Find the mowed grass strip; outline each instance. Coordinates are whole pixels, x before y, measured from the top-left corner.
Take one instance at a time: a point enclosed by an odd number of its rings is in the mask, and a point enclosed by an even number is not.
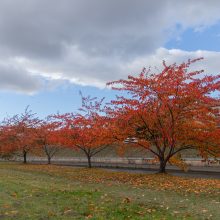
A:
[[[0,163],[0,219],[105,219],[219,219],[220,213],[220,180],[199,179],[176,177],[169,175],[165,175],[135,174],[112,172],[100,169],[93,169],[77,168],[48,165],[25,165],[14,163]]]

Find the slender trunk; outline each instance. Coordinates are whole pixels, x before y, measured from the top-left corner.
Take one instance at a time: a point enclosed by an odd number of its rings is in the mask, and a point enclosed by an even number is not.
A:
[[[48,160],[48,164],[51,164],[51,158],[48,154],[47,156]]]
[[[47,160],[48,164],[51,164],[51,158],[49,150],[47,147],[49,146],[45,145],[44,146],[44,151],[47,157]]]
[[[159,173],[166,173],[166,163],[167,163],[165,159],[164,161],[164,158],[159,158],[160,162]]]
[[[26,164],[27,162],[27,153],[24,149],[23,154],[23,163]]]
[[[87,155],[88,163],[88,167],[91,168],[92,168],[91,160],[91,156],[89,155]]]

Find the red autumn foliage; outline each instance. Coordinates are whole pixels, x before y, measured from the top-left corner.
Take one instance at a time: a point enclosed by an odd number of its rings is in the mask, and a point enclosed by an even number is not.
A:
[[[144,69],[139,76],[128,76],[128,80],[120,80],[111,82],[107,84],[115,90],[127,92],[127,95],[117,97],[117,99],[111,102],[113,107],[109,108],[108,112],[112,120],[111,126],[112,136],[119,143],[123,143],[126,138],[135,138],[136,142],[133,145],[144,148],[156,156],[160,162],[160,172],[165,172],[166,164],[176,155],[183,150],[192,149],[197,150],[200,155],[206,158],[210,155],[215,157],[220,155],[220,131],[219,126],[220,122],[218,105],[220,105],[219,98],[213,93],[219,92],[220,86],[220,75],[205,76],[202,71],[189,71],[189,66],[202,58],[183,63],[179,65],[175,64],[168,66],[163,62],[164,68],[162,72],[152,74],[151,72]]]
[[[36,142],[37,137],[37,133],[36,130],[38,126],[40,121],[39,120],[32,111],[28,109],[28,106],[25,110],[25,112],[19,115],[16,115],[10,118],[4,120],[3,124],[1,127],[1,139],[2,151],[5,153],[15,153],[15,152],[22,155],[24,164],[25,163],[27,163],[27,154],[31,151],[35,151],[37,147]]]
[[[79,150],[85,153],[88,160],[88,167],[92,166],[91,162],[91,158],[107,148],[110,142],[108,129],[107,125],[108,121],[107,117],[104,114],[102,110],[102,105],[103,99],[99,100],[96,98],[91,98],[90,96],[86,97],[81,96],[82,98],[82,107],[79,109],[81,113],[76,114],[70,113],[65,114],[56,116],[58,118],[62,120],[63,124],[61,131],[60,139],[62,144],[72,149]]]
[[[11,126],[7,125],[4,123],[3,123],[0,128],[0,156],[3,158],[9,158],[11,157],[13,152],[14,152],[14,146],[12,142],[13,137],[12,135]]]
[[[48,163],[49,165],[51,162],[51,160],[57,152],[61,149],[61,145],[59,143],[60,126],[61,124],[59,122],[52,120],[50,116],[43,120],[41,121],[37,129],[37,143],[43,150],[47,157]]]

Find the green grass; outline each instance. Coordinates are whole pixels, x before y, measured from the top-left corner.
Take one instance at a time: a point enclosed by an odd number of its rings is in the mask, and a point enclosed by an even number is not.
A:
[[[101,219],[105,220],[110,219],[209,219],[219,219],[220,213],[220,206],[219,185],[218,181],[208,180],[196,180],[169,176],[151,175],[145,175],[114,173],[105,170],[61,167],[56,166],[22,165],[14,163],[0,163],[0,219],[17,219],[32,220],[36,219],[40,220],[53,219]],[[196,184],[205,184],[209,185],[210,181],[210,190],[202,190],[199,194],[197,188],[190,191],[187,184],[191,182],[199,189]],[[175,184],[170,189],[170,182],[167,187],[167,177],[176,183],[183,183],[183,185],[176,188]],[[146,183],[136,184],[143,179],[146,179]]]

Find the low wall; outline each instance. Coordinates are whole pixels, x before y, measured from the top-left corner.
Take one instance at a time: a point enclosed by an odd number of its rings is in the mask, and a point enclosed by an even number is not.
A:
[[[154,158],[121,158],[117,157],[113,158],[101,157],[93,157],[91,160],[96,163],[111,164],[120,164],[124,165],[128,164],[139,165],[144,165],[148,164],[149,165],[153,165],[158,164],[152,159]],[[184,158],[185,163],[191,166],[216,167],[220,167],[220,159],[218,160],[211,159],[205,160],[201,158]],[[87,158],[84,157],[80,158],[55,157],[51,159],[53,160],[52,161],[60,162],[85,163],[87,162]],[[48,160],[44,157],[30,157],[29,156],[28,161],[46,161]],[[16,160],[21,160],[21,158],[16,158]]]

